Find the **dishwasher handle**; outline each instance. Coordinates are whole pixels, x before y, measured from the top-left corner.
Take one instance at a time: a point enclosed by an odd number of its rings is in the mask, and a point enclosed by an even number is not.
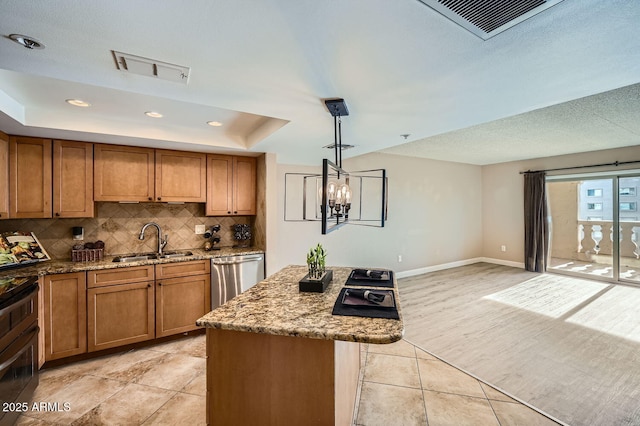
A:
[[[244,263],[248,262],[261,261],[264,259],[264,255],[243,255],[245,256],[226,257],[216,258],[212,258],[212,263],[218,265],[230,265]]]

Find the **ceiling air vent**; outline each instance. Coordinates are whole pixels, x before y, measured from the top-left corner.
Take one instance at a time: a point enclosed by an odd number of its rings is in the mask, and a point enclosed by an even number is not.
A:
[[[499,0],[489,1],[467,0],[418,0],[446,17],[484,40],[488,39],[562,1],[563,0]]]
[[[341,147],[343,151],[349,149],[356,147],[354,146],[356,145],[347,144],[343,144],[345,143],[341,144]],[[332,143],[331,144],[323,146],[323,148],[330,149],[332,150],[335,149],[335,145],[336,144]]]
[[[116,64],[117,69],[122,71],[161,79],[178,83],[187,84],[190,72],[190,68],[185,66],[177,65],[116,51],[112,51]]]

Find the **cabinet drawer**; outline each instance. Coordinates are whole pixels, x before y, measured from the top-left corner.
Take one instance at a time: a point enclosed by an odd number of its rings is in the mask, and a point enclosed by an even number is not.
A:
[[[131,267],[92,271],[87,272],[87,285],[89,288],[131,283],[137,282],[150,281],[154,281],[154,269],[152,265],[147,266]]]
[[[172,277],[180,277],[205,274],[210,274],[210,260],[200,260],[196,261],[182,262],[174,263],[160,264],[156,265],[156,275],[158,279]]]

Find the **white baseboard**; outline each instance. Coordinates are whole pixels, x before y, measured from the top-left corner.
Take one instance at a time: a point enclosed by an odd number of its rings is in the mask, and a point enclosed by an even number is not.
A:
[[[479,257],[469,259],[431,266],[399,272],[395,273],[397,278],[404,278],[428,273],[472,264],[482,262],[490,263],[519,268],[524,269],[524,262],[515,262],[491,258]]]

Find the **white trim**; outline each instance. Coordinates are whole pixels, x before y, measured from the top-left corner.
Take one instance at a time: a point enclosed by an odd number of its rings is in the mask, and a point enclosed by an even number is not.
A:
[[[442,264],[415,269],[395,273],[397,278],[405,278],[409,277],[452,268],[469,265],[481,262],[496,264],[513,267],[524,269],[524,262],[516,262],[498,259],[482,257],[468,259]]]

